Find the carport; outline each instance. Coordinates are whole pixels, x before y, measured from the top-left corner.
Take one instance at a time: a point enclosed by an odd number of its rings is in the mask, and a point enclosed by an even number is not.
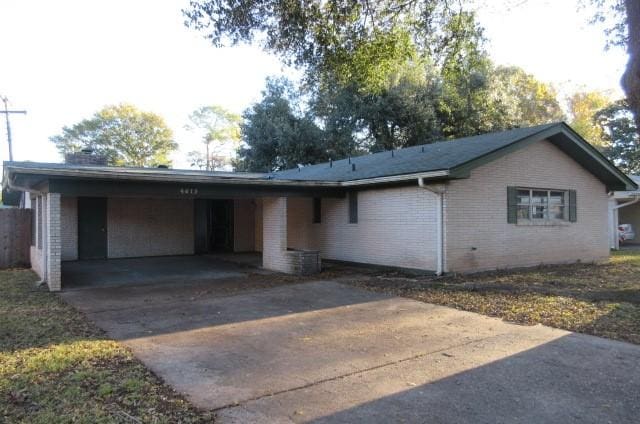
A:
[[[307,273],[319,270],[319,252],[307,250],[304,244],[291,249],[287,235],[289,199],[306,199],[305,204],[312,204],[312,198],[344,197],[344,191],[332,183],[311,183],[273,180],[265,174],[215,172],[59,164],[35,164],[25,163],[9,163],[5,168],[5,179],[11,188],[28,192],[27,201],[34,212],[34,236],[31,248],[32,267],[53,291],[61,290],[67,278],[73,286],[87,284],[90,276],[94,284],[114,282],[124,285],[128,280],[139,282],[169,278],[210,278],[225,274],[229,262],[237,254],[239,259],[262,257],[262,267],[269,270],[296,273]],[[213,255],[225,255],[226,259],[217,258]],[[159,258],[155,260],[144,260],[140,258]]]
[[[250,273],[261,272],[257,269],[261,264],[261,253],[240,253],[227,255],[195,255],[131,258],[66,261],[62,262],[62,277],[66,289],[76,289],[171,283],[172,284],[182,284],[202,282],[212,282],[216,280],[245,277]]]

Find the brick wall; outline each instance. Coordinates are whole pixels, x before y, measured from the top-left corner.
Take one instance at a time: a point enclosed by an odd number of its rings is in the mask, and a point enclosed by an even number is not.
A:
[[[314,249],[320,250],[322,258],[427,270],[436,270],[436,195],[416,186],[359,191],[358,196],[358,223],[354,224],[349,223],[347,198],[339,199],[322,198],[321,224],[312,224],[312,215],[313,201],[309,198],[289,198],[288,219],[288,247]]]
[[[77,198],[75,197],[62,196],[61,201],[61,236],[62,250],[61,257],[62,261],[70,261],[78,259],[78,226],[77,203]]]
[[[262,207],[263,217],[262,221],[263,229],[263,264],[264,268],[283,272],[290,272],[290,265],[287,260],[286,256],[287,242],[287,205],[288,199],[283,197],[277,198],[262,198]]]
[[[192,200],[170,199],[108,198],[107,217],[108,258],[194,254],[194,229],[193,225],[194,213]]]
[[[545,141],[533,144],[472,171],[471,178],[449,182],[445,196],[446,250],[446,270],[451,271],[472,271],[536,265],[544,263],[562,263],[579,261],[598,261],[606,259],[609,253],[607,234],[607,197],[605,186],[591,174],[549,142]],[[577,222],[551,226],[516,225],[507,223],[507,186],[517,186],[552,189],[577,190]]]
[[[59,291],[61,288],[61,252],[62,248],[61,241],[61,209],[60,204],[61,197],[59,193],[48,193],[46,196],[46,214],[47,218],[46,223],[46,253],[47,257],[46,264],[46,277],[48,286],[50,291]]]

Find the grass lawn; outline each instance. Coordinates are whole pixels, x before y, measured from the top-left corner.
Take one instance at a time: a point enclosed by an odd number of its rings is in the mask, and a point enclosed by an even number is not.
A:
[[[439,304],[502,318],[508,321],[524,324],[542,324],[563,329],[640,344],[640,250],[614,252],[609,263],[603,265],[581,264],[541,267],[533,269],[453,276],[439,278],[429,277],[408,277],[398,274],[385,274],[352,279],[350,283],[367,289],[386,292],[430,303]]]
[[[109,339],[82,315],[45,290],[35,288],[36,275],[26,270],[0,271],[0,386],[0,422],[13,423],[178,423],[192,423],[213,422],[212,415],[196,409],[148,370],[124,347]]]

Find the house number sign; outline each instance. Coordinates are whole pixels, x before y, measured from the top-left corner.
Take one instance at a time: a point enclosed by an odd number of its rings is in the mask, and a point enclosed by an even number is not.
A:
[[[180,188],[179,192],[181,193],[179,194],[192,195],[197,195],[198,193],[198,189],[196,188]]]

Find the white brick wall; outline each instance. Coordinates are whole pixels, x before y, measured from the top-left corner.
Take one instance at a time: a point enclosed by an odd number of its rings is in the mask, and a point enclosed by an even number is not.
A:
[[[262,205],[263,217],[262,221],[263,227],[263,268],[284,272],[290,272],[290,265],[286,258],[287,240],[287,205],[288,199],[283,197],[277,198],[263,198]]]
[[[108,258],[194,254],[194,213],[192,200],[170,199],[118,198],[108,198],[107,220]]]
[[[338,199],[322,198],[322,224],[312,224],[312,213],[313,203],[311,198],[289,198],[288,218],[288,247],[320,250],[322,258],[428,270],[436,270],[436,195],[416,186],[359,191],[358,196],[358,224],[349,224],[348,198]]]
[[[70,261],[78,259],[78,226],[77,203],[77,198],[75,197],[62,196],[61,201],[61,224],[62,261]]]
[[[606,259],[609,253],[607,237],[607,196],[605,186],[590,173],[549,142],[543,141],[531,145],[472,171],[471,178],[449,182],[445,196],[446,248],[446,267],[448,271],[472,271],[536,265],[544,263],[562,263],[579,261],[598,261]],[[526,226],[507,223],[507,186],[520,186],[537,188],[577,190],[577,222],[556,226]]]
[[[48,193],[46,196],[46,214],[47,218],[46,227],[46,253],[47,257],[46,266],[47,283],[50,291],[59,291],[61,287],[61,218],[60,199],[61,197],[59,193]]]
[[[37,246],[41,246],[43,236],[42,232],[43,226],[42,220],[44,216],[42,214],[42,196],[34,196],[34,199],[32,203],[32,212],[35,218],[35,225],[32,230],[35,236],[35,245],[30,246],[30,259],[32,268],[41,279],[46,279],[43,261],[43,250]]]

